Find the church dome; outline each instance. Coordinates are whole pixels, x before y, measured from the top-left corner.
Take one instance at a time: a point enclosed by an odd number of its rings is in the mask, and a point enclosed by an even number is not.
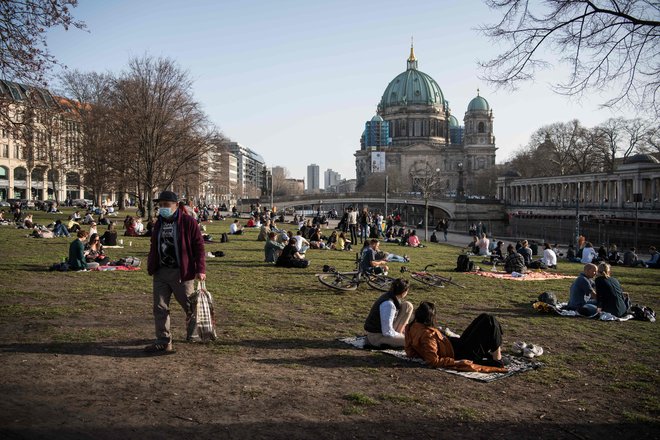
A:
[[[423,105],[443,105],[445,101],[443,94],[438,84],[432,77],[417,69],[417,61],[411,46],[411,54],[407,61],[408,67],[406,71],[398,75],[390,82],[382,96],[379,107],[383,109],[394,106]]]
[[[459,127],[460,125],[456,117],[452,115],[450,115],[449,120],[449,126],[453,128],[454,127]]]
[[[468,111],[486,111],[490,110],[489,104],[488,103],[486,99],[480,96],[479,91],[477,96],[471,100],[468,106]]]

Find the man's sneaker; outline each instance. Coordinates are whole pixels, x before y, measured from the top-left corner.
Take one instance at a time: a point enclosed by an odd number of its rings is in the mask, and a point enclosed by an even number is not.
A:
[[[146,353],[155,354],[171,354],[175,353],[172,343],[160,343],[158,342],[153,344],[146,346],[144,350]]]
[[[523,354],[524,350],[527,346],[528,345],[524,342],[522,341],[518,341],[513,343],[512,348],[512,352],[515,354],[519,355]]]
[[[528,344],[523,350],[523,356],[529,359],[540,356],[543,354],[543,348],[540,346],[535,345],[531,344]]]

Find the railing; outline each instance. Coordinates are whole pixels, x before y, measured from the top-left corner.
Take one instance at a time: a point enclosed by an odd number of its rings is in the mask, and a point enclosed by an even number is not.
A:
[[[308,201],[324,203],[324,199],[326,200],[345,199],[349,200],[362,199],[375,199],[384,200],[385,193],[374,193],[356,192],[354,193],[324,193],[280,196],[274,197],[274,202]],[[407,192],[403,193],[388,193],[388,199],[398,199],[420,201],[424,200],[422,193],[418,192]],[[500,203],[500,201],[492,197],[476,198],[476,196],[468,196],[459,203]],[[440,196],[430,196],[428,201],[436,201],[452,203],[456,201],[456,197]]]

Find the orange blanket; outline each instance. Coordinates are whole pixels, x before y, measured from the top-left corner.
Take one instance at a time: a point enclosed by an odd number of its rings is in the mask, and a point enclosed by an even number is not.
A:
[[[547,272],[531,272],[525,273],[523,277],[514,277],[510,274],[502,272],[484,272],[480,271],[478,272],[468,272],[472,274],[492,278],[511,280],[522,281],[548,280],[553,279],[574,279],[576,276],[571,276]]]

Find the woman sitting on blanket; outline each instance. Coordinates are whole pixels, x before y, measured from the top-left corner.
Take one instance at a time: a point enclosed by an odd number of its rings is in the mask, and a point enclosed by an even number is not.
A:
[[[409,281],[399,278],[392,283],[390,290],[379,297],[373,304],[364,324],[364,328],[367,332],[367,342],[373,346],[381,347],[386,346],[398,348],[403,348],[405,344],[405,338],[404,334],[406,326],[410,320],[413,311],[413,307],[411,303],[407,301],[403,301],[409,290]]]
[[[495,316],[484,313],[478,316],[466,329],[460,337],[450,337],[443,334],[436,326],[436,312],[434,304],[429,302],[421,302],[415,313],[414,321],[407,326],[405,334],[405,351],[408,356],[422,358],[432,367],[452,368],[464,371],[499,372],[506,372],[501,354],[502,328]]]
[[[611,268],[609,264],[603,262],[598,265],[598,275],[595,279],[595,284],[596,298],[598,311],[607,312],[617,317],[621,317],[625,315],[630,307],[630,300],[628,294],[624,293],[622,288],[618,280],[611,276]]]
[[[105,256],[102,244],[101,244],[99,235],[96,233],[89,235],[89,239],[84,251],[85,257],[87,263],[92,262],[100,263],[98,265],[107,265],[109,261],[109,257]]]
[[[110,222],[107,229],[101,238],[101,244],[108,246],[117,246],[117,233],[115,229],[115,225],[114,222]]]

